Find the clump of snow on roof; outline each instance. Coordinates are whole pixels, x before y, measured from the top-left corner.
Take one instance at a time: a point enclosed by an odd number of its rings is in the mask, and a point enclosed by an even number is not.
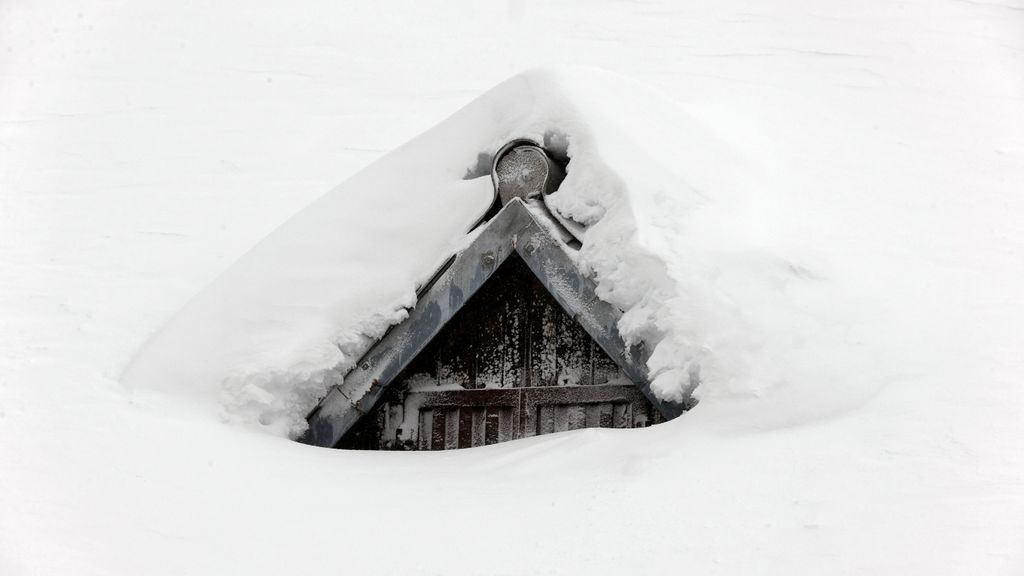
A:
[[[845,372],[834,351],[845,325],[835,311],[835,295],[823,263],[769,235],[778,216],[761,198],[770,184],[758,179],[759,167],[733,154],[712,132],[661,95],[621,77],[590,70],[536,70],[503,82],[439,125],[377,161],[292,218],[243,257],[177,315],[138,354],[124,376],[127,383],[193,396],[232,421],[260,424],[279,434],[295,434],[304,427],[304,415],[388,326],[402,320],[415,301],[415,289],[457,248],[492,200],[488,155],[513,138],[530,138],[569,158],[567,178],[547,203],[561,217],[579,224],[582,234],[581,266],[596,279],[600,296],[625,311],[619,328],[627,340],[646,344],[654,392],[663,399],[681,400],[700,378],[699,397],[758,395],[775,387],[813,389],[826,379],[833,390]],[[815,346],[832,346],[831,365],[826,373],[814,365]]]

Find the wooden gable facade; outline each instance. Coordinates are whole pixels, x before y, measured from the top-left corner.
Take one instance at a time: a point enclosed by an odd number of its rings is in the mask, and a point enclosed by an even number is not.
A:
[[[597,297],[595,283],[578,270],[570,241],[558,235],[558,226],[539,200],[511,199],[424,289],[408,318],[385,334],[308,416],[309,428],[300,441],[321,446],[357,449],[433,450],[471,447],[583,427],[637,427],[675,418],[690,405],[659,400],[650,391],[643,345],[626,346],[616,328],[621,311]]]
[[[433,450],[474,447],[525,437],[588,427],[639,427],[662,421],[661,414],[569,313],[562,309],[520,257],[512,255],[408,366],[382,396],[381,404],[347,433],[338,446],[353,449],[406,449]]]
[[[353,449],[400,450],[439,450],[474,447],[544,434],[589,427],[629,428],[646,426],[679,416],[692,403],[660,401],[650,390],[643,345],[627,346],[616,328],[622,311],[597,297],[595,283],[578,269],[573,224],[556,218],[544,203],[544,196],[556,189],[564,176],[564,167],[533,141],[515,139],[495,154],[491,169],[495,198],[487,219],[469,245],[450,260],[421,291],[406,320],[390,329],[321,401],[308,417],[309,428],[300,440],[313,445]]]

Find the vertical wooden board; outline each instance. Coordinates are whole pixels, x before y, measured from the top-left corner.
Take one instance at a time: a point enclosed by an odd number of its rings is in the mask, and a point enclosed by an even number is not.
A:
[[[476,327],[477,311],[471,302],[458,312],[437,337],[440,341],[439,346],[439,364],[438,371],[439,381],[442,386],[458,386],[464,388],[471,388],[475,386]]]
[[[579,323],[568,314],[559,309],[556,348],[556,386],[588,385],[592,383],[591,346],[591,339]]]
[[[555,431],[555,414],[556,410],[554,405],[542,405],[538,407],[538,435],[550,434]]]
[[[418,450],[431,450],[431,441],[433,429],[433,410],[425,409],[419,412]]]
[[[537,408],[538,413],[537,418],[537,435],[548,434],[554,432],[554,427],[555,407],[551,405],[542,405]]]
[[[439,338],[435,338],[422,350],[420,354],[413,359],[400,376],[396,379],[400,382],[410,376],[416,375],[421,377],[425,376],[437,383],[438,373],[438,358]]]
[[[475,375],[474,388],[497,388],[502,386],[504,348],[502,326],[499,321],[480,323],[478,335],[478,344],[475,359]],[[503,321],[503,317],[496,319]]]
[[[637,428],[651,426],[650,404],[646,403],[634,403],[631,405],[632,415],[632,427]]]
[[[397,401],[386,404],[383,409],[385,410],[387,415],[385,428],[383,436],[382,448],[397,448],[400,442],[398,436],[403,421],[404,411],[404,405]]]
[[[561,432],[569,430],[569,410],[570,406],[566,405],[556,405],[554,408],[554,432]]]
[[[632,428],[632,405],[628,403],[616,403],[613,407],[613,428]]]
[[[613,425],[613,405],[610,403],[602,403],[599,405],[600,409],[600,427],[605,428],[611,428]]]
[[[523,279],[519,278],[506,284],[502,297],[502,309],[505,323],[503,327],[502,364],[502,387],[521,387],[527,385],[527,363],[526,359],[527,337],[527,325],[528,311]],[[527,270],[519,273],[532,274]],[[525,263],[521,266],[525,270]]]
[[[459,440],[459,435],[460,413],[459,408],[450,408],[446,410],[445,444],[444,447],[446,450],[458,448]]]
[[[530,403],[523,391],[520,391],[519,406],[520,417],[519,426],[521,437],[531,437],[538,434],[539,408],[534,404]]]
[[[475,365],[475,388],[496,388],[502,386],[505,327],[508,322],[506,315],[506,307],[500,292],[502,276],[500,270],[473,296],[469,304],[478,310],[474,328],[476,344],[474,361]]]
[[[558,305],[546,293],[532,298],[529,304],[529,335],[528,364],[530,368],[529,386],[551,386],[555,385],[557,355],[558,311],[554,308]],[[540,286],[540,290],[545,290],[539,281],[535,281],[535,285]]]
[[[471,388],[475,385],[474,380],[473,367],[475,360],[473,346],[469,343],[472,339],[462,338],[461,331],[453,330],[447,334],[447,338],[440,348],[438,370],[439,382],[440,386],[458,386],[464,388]]]
[[[473,409],[468,407],[462,407],[458,409],[458,448],[467,448],[473,446],[472,440],[473,434]]]
[[[488,407],[486,410],[486,416],[485,445],[491,445],[497,443],[499,438],[500,416],[501,407]]]
[[[507,407],[500,408],[499,419],[498,442],[503,442],[511,440],[515,438],[514,433],[514,409]]]
[[[596,385],[605,384],[618,378],[621,372],[620,368],[595,342],[593,345],[593,376],[592,383]]]
[[[568,430],[574,430],[581,429],[586,427],[586,406],[582,405],[571,405],[567,407],[568,409]]]
[[[585,427],[592,428],[600,427],[601,404],[585,404]]]
[[[486,433],[486,408],[474,408],[472,411],[472,440],[471,445],[475,447],[485,445]]]
[[[446,413],[444,409],[432,409],[433,420],[433,424],[430,437],[430,450],[442,450],[445,448],[446,432]]]

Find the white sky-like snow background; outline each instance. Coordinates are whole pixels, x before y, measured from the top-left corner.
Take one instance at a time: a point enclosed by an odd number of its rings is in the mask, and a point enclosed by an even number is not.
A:
[[[0,574],[449,573],[1018,574],[1024,572],[1024,5],[1013,2],[398,2],[357,6],[264,1],[214,7],[184,2],[0,3]],[[510,76],[541,65],[596,67],[637,80],[673,101],[709,138],[678,164],[623,142],[677,142],[665,115],[646,104],[628,108],[630,92],[586,96],[587,74],[567,72],[596,136],[595,155],[621,159],[617,172],[642,190],[640,175],[629,166],[657,166],[703,190],[737,219],[699,218],[718,284],[695,280],[691,291],[744,312],[701,317],[719,355],[750,369],[717,387],[687,416],[658,428],[614,432],[584,431],[451,454],[350,454],[295,445],[279,435],[210,409],[225,393],[127,386],[120,377],[142,345],[236,260],[301,209],[389,151],[431,128]],[[673,254],[676,236],[642,224],[672,219],[636,195],[633,213],[654,253]],[[778,278],[765,263],[782,256],[824,279],[812,289],[760,285]],[[489,138],[485,129],[447,123],[452,152]],[[669,259],[667,274],[686,286],[689,261]],[[346,221],[368,220],[369,200],[353,202]],[[416,262],[399,265],[406,283],[416,278]]]

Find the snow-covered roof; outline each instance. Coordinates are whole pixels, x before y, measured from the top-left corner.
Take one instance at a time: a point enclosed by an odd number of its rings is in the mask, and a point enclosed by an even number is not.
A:
[[[711,383],[743,371],[743,358],[718,358],[709,352],[728,335],[750,339],[727,295],[706,280],[720,264],[708,250],[712,235],[727,235],[739,226],[727,209],[742,163],[693,120],[661,96],[620,77],[592,70],[557,72],[538,70],[509,79],[433,128],[368,167],[288,221],[248,253],[166,325],[137,356],[123,377],[127,383],[203,398],[233,419],[260,423],[293,435],[303,430],[303,416],[384,330],[406,317],[419,285],[468,238],[465,234],[491,200],[490,163],[496,149],[516,138],[529,138],[568,158],[567,177],[547,202],[558,217],[577,228],[582,242],[578,265],[596,281],[599,296],[625,312],[618,326],[627,343],[645,342],[651,353],[648,363],[652,391],[662,400],[678,402],[689,394],[691,378],[698,369]],[[777,260],[769,273],[801,281],[799,266]]]

